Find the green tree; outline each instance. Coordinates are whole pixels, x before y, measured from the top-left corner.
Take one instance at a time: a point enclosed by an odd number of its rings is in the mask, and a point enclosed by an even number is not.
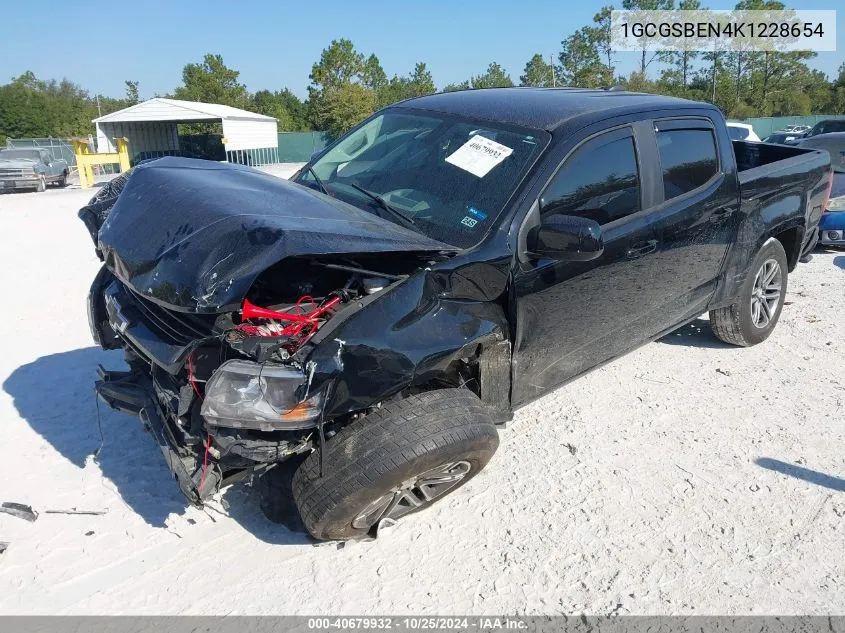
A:
[[[347,83],[339,86],[326,89],[321,92],[318,99],[312,100],[310,114],[311,120],[316,129],[326,131],[335,136],[342,134],[375,111],[378,105],[374,91],[360,83]]]
[[[379,105],[381,107],[407,99],[422,96],[436,92],[432,76],[425,63],[418,62],[410,76],[400,76],[394,75],[377,93]]]
[[[454,83],[448,84],[443,88],[443,92],[449,92],[472,89],[472,87],[469,80],[458,83]]]
[[[355,82],[361,81],[366,68],[364,56],[356,51],[352,42],[346,39],[332,40],[328,47],[322,51],[320,60],[313,65],[310,77],[312,84],[309,88],[309,94],[316,93],[322,90],[340,87]]]
[[[623,0],[622,5],[625,10],[670,10],[674,8],[674,0]],[[648,40],[643,37],[642,44],[640,67],[639,73],[644,77],[647,76],[647,67],[656,59],[663,59],[661,53],[657,52],[648,55]]]
[[[471,77],[470,82],[472,89],[502,87],[511,87],[514,85],[512,80],[508,73],[496,62],[491,62],[484,74]]]
[[[388,82],[386,74],[380,63],[379,59],[372,53],[365,62],[361,77],[363,83],[372,90],[377,92],[385,87]]]
[[[693,62],[699,55],[698,51],[685,49],[680,51],[669,51],[663,55],[662,60],[670,66],[662,72],[661,78],[664,83],[681,88],[674,93],[682,96],[686,93],[689,82],[692,78]],[[703,9],[699,0],[681,0],[678,9],[686,11],[697,11]]]
[[[520,86],[551,87],[556,85],[555,72],[552,64],[546,62],[541,54],[537,53],[526,63],[523,75],[520,76]]]
[[[607,86],[613,82],[613,72],[608,66],[602,63],[596,43],[594,33],[590,27],[583,27],[561,42],[562,49],[559,55],[561,85],[587,88]]]
[[[139,81],[125,80],[125,92],[126,96],[125,100],[127,103],[127,107],[136,104],[140,102],[139,91]]]
[[[600,54],[604,56],[606,60],[605,64],[610,70],[612,75],[615,71],[615,67],[613,59],[613,50],[611,44],[611,13],[613,10],[613,5],[605,5],[594,15],[593,19],[594,27],[590,27],[591,31],[591,37]]]
[[[309,120],[315,129],[324,130],[336,135],[344,132],[375,111],[379,104],[377,90],[384,90],[388,83],[384,72],[376,56],[372,54],[367,58],[357,51],[349,39],[332,40],[328,47],[322,51],[320,60],[313,65],[310,77],[312,83],[309,87]]]
[[[309,129],[307,117],[307,105],[288,89],[286,88],[281,91],[260,90],[252,95],[248,110],[276,118],[278,123],[278,130],[283,131],[304,131]]]
[[[257,92],[252,95],[249,110],[266,116],[270,116],[277,119],[278,129],[281,131],[290,131],[294,129],[293,117],[279,97],[279,93],[264,89]]]
[[[239,108],[243,108],[249,105],[249,97],[246,87],[238,81],[240,73],[236,70],[228,68],[225,64],[221,55],[206,54],[202,63],[190,63],[184,66],[182,75],[183,85],[174,90],[174,97],[178,99],[227,105]]]

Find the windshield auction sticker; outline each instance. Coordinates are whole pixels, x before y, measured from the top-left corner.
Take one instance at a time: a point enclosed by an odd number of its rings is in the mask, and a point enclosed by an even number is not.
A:
[[[696,10],[614,10],[611,14],[611,48],[615,51],[705,51],[712,52],[733,51],[748,52],[836,51],[836,10]]]
[[[477,134],[445,159],[448,163],[452,164],[481,178],[512,153],[513,149],[479,135]]]

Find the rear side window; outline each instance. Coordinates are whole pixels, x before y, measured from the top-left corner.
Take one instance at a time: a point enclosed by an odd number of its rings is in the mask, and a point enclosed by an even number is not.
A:
[[[744,140],[748,138],[750,134],[749,130],[747,128],[731,126],[727,126],[727,130],[730,138],[733,140]]]
[[[718,171],[718,164],[714,134],[710,129],[673,129],[657,132],[658,151],[663,175],[664,199],[669,200],[694,190],[708,182]]]
[[[600,137],[582,147],[575,155],[566,161],[546,190],[541,199],[541,215],[555,214],[572,215],[594,220],[601,224],[610,223],[640,210],[640,183],[633,138],[629,136],[603,143]]]

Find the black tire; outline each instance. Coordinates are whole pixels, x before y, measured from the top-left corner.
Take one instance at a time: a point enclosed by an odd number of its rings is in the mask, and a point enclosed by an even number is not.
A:
[[[46,191],[46,180],[44,176],[40,176],[37,184],[36,185],[35,191],[40,193]]]
[[[494,424],[482,403],[474,394],[465,390],[445,389],[413,395],[401,400],[390,402],[346,427],[326,443],[324,454],[324,476],[320,478],[320,460],[318,451],[309,455],[295,474],[293,481],[294,499],[304,524],[313,537],[323,540],[345,540],[364,537],[375,525],[361,525],[361,515],[370,507],[421,475],[446,466],[466,472],[441,494],[409,511],[407,502],[398,510],[407,513],[424,508],[456,490],[481,471],[493,455],[498,445],[498,435]],[[407,491],[420,502],[423,496],[415,489]],[[455,477],[450,470],[445,476]]]
[[[66,170],[62,175],[57,182],[57,186],[61,188],[63,188],[67,186],[68,182],[68,173]]]
[[[304,458],[297,456],[279,464],[261,476],[256,483],[256,489],[260,497],[260,508],[267,519],[274,523],[283,525],[293,532],[305,533],[305,529],[301,521],[293,498],[292,487],[293,476]]]
[[[745,347],[755,345],[767,339],[778,322],[783,306],[787,288],[788,266],[786,255],[782,245],[777,239],[771,238],[761,248],[750,267],[736,302],[729,306],[709,311],[709,318],[711,327],[716,337],[727,343]],[[779,265],[781,277],[780,290],[776,306],[766,324],[762,326],[756,325],[752,309],[752,297],[755,290],[755,281],[764,264],[773,260]]]

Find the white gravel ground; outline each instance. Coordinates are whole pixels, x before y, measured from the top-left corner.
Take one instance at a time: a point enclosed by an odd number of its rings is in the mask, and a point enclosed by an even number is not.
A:
[[[440,506],[406,520],[375,542],[317,546],[262,517],[255,494],[242,485],[229,490],[207,512],[187,509],[157,450],[136,419],[102,409],[104,445],[97,460],[91,456],[99,444],[92,384],[97,363],[119,368],[121,354],[93,348],[86,321],[84,298],[99,264],[76,212],[92,192],[51,190],[45,193],[0,195],[0,287],[4,291],[0,350],[0,500],[28,503],[41,513],[34,524],[0,513],[0,540],[11,544],[0,558],[0,613],[85,614],[485,613],[788,614],[845,612],[845,427],[843,357],[845,342],[845,251],[821,253],[791,276],[787,305],[774,336],[754,349],[734,349],[716,342],[703,319],[561,389],[518,412],[488,470]],[[105,510],[103,516],[48,514],[47,509]]]

